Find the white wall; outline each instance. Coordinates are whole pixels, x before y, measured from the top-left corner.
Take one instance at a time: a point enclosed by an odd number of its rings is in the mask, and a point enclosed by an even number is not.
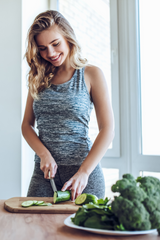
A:
[[[34,164],[34,156],[33,152],[22,137],[21,130],[21,124],[24,111],[27,92],[26,81],[26,73],[27,67],[25,61],[23,58],[25,51],[25,41],[28,29],[33,20],[37,14],[48,9],[49,1],[45,0],[37,1],[39,0],[2,0],[0,3],[0,31],[1,35],[0,40],[0,51],[1,55],[0,60],[0,90],[1,88],[0,97],[0,199],[5,199],[17,196],[26,196],[27,190],[32,173]]]
[[[26,42],[27,34],[28,30],[32,23],[35,17],[40,13],[47,10],[49,4],[48,0],[40,0],[42,1],[36,0],[22,0],[22,60],[22,111],[22,119],[24,113],[26,102],[27,95],[28,91],[27,84],[27,80],[28,64],[27,64],[25,59],[23,59],[24,53],[25,55],[27,40]],[[22,136],[22,155],[21,160],[22,158],[21,177],[21,196],[26,196],[30,181],[33,172],[34,164],[34,153],[27,143],[26,142],[24,138]]]
[[[19,196],[21,192],[21,132],[20,128],[21,122],[21,0],[6,0],[4,1],[0,1],[0,31],[1,35],[0,40],[0,51],[1,55],[0,60],[0,199],[5,199],[10,197]]]

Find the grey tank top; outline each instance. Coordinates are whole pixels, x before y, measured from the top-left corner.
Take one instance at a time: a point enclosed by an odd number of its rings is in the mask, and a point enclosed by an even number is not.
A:
[[[63,84],[55,85],[53,84],[48,88],[39,93],[39,99],[35,99],[33,103],[33,109],[37,125],[38,132],[38,136],[41,141],[47,148],[50,151],[57,163],[62,164],[69,164],[80,165],[83,161],[91,148],[92,143],[88,135],[89,127],[90,116],[93,106],[93,104],[84,79],[84,68],[76,69],[71,79]],[[35,161],[40,163],[40,159],[35,153]]]

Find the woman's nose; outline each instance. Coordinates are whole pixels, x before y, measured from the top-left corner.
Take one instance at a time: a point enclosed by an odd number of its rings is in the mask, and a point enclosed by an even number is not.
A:
[[[53,47],[49,47],[48,50],[48,51],[47,53],[48,57],[53,57],[55,55],[55,51]]]

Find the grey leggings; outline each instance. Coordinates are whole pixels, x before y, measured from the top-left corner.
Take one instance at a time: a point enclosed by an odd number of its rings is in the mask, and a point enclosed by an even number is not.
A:
[[[53,197],[53,191],[50,182],[50,180],[44,178],[44,174],[42,170],[40,168],[40,163],[35,162],[35,165],[32,177],[30,183],[27,195],[27,197]],[[105,185],[103,173],[100,164],[98,164],[96,168],[94,170],[90,175],[88,181],[88,183],[86,187],[83,191],[83,193],[88,193],[96,195],[99,198],[104,198],[105,192]],[[55,178],[54,178],[57,189],[57,190],[61,190],[61,189],[66,181],[67,181],[78,171],[79,167],[80,166],[66,165],[59,165],[57,171]]]

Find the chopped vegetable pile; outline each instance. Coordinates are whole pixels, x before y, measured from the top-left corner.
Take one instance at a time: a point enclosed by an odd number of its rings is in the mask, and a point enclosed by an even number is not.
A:
[[[122,179],[117,181],[111,188],[113,192],[118,192],[120,196],[115,196],[112,202],[106,198],[105,200],[101,199],[97,200],[97,203],[90,202],[89,204],[85,204],[80,208],[78,210],[74,218],[72,218],[73,223],[80,226],[95,228],[111,230],[128,231],[139,231],[144,230],[157,229],[160,236],[160,183],[159,179],[150,176],[144,177],[139,177],[136,179],[130,174],[124,174]]]
[[[73,223],[77,225],[86,227],[90,228],[94,228],[110,230],[125,230],[122,224],[121,225],[118,219],[113,213],[111,209],[111,207],[108,203],[109,201],[107,197],[105,200],[101,199],[100,198],[97,202],[97,204],[95,204],[91,202],[87,204],[85,204],[81,207],[78,210],[74,218],[72,218]]]

